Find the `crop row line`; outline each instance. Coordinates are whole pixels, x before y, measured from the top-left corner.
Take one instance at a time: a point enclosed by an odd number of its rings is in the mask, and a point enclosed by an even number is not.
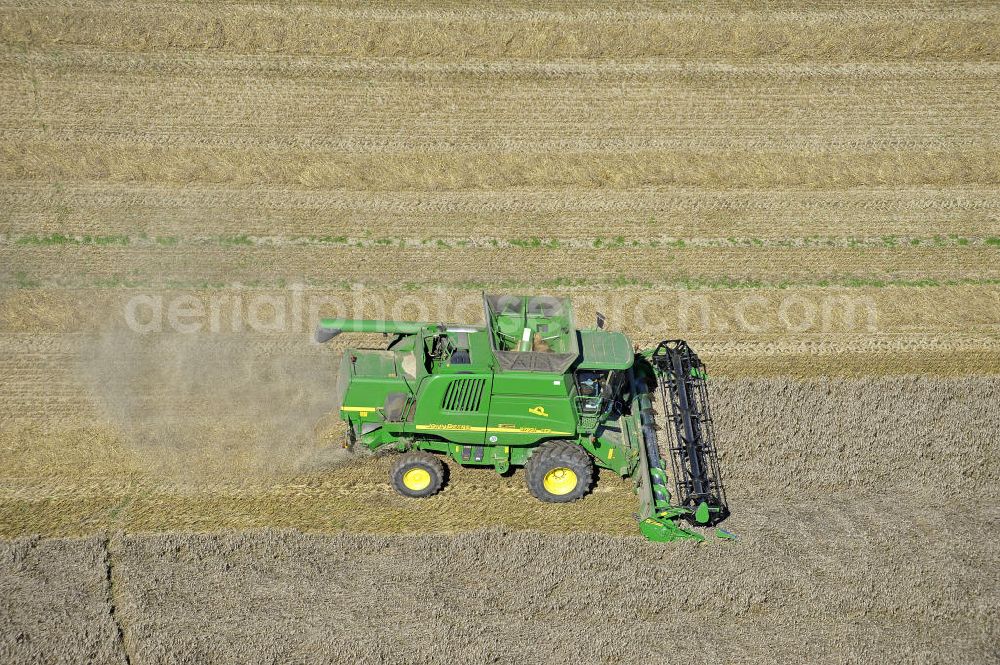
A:
[[[348,79],[377,77],[407,81],[465,77],[484,82],[569,79],[584,81],[607,78],[620,82],[648,81],[669,78],[691,82],[720,79],[740,81],[795,80],[830,80],[897,83],[913,79],[945,80],[966,77],[986,78],[997,75],[1000,63],[990,61],[904,60],[839,62],[802,60],[794,62],[772,61],[727,62],[691,59],[676,61],[656,58],[623,60],[599,60],[572,58],[541,60],[497,57],[456,60],[431,56],[419,59],[330,57],[323,54],[240,53],[176,49],[165,51],[126,52],[97,50],[91,46],[60,43],[57,49],[12,44],[10,50],[0,54],[0,68],[30,68],[38,74],[47,72],[129,74],[147,73],[203,76],[207,73],[279,77],[284,81],[314,78],[329,82],[331,77]]]
[[[829,277],[776,280],[685,276],[655,280],[627,276],[542,278],[529,281],[504,279],[444,281],[440,280],[406,281],[393,284],[395,290],[417,292],[430,289],[493,290],[586,289],[705,290],[823,288],[919,288],[1000,285],[1000,278],[878,278],[844,274]],[[135,289],[152,288],[214,290],[241,289],[328,288],[349,290],[367,285],[363,280],[321,279],[305,276],[298,278],[251,279],[239,281],[192,279],[153,278],[139,274],[117,275],[94,279],[69,278],[61,275],[43,278],[32,276],[23,271],[15,271],[11,274],[0,276],[0,288],[33,289]],[[384,287],[383,283],[371,283],[376,287]]]
[[[107,143],[12,144],[0,146],[0,179],[128,183],[205,183],[264,186],[281,184],[327,190],[435,192],[584,186],[609,191],[654,186],[696,186],[730,189],[793,187],[812,190],[866,186],[993,184],[1000,182],[1000,168],[995,147],[987,144],[961,150],[861,151],[702,151],[580,152],[568,153],[483,151],[468,153],[445,151],[383,154],[246,148],[187,148]]]
[[[923,235],[900,236],[896,235],[849,237],[816,235],[800,237],[774,238],[740,237],[710,238],[685,238],[666,236],[631,238],[621,235],[612,237],[572,238],[540,237],[535,236],[507,238],[486,236],[467,238],[440,236],[419,238],[407,237],[350,237],[345,235],[263,236],[245,234],[183,237],[173,236],[151,236],[145,233],[104,235],[51,233],[47,234],[0,234],[0,244],[19,246],[113,246],[174,247],[180,245],[259,246],[274,247],[327,245],[362,248],[395,247],[438,248],[442,249],[483,247],[496,248],[530,248],[556,249],[561,248],[628,249],[633,248],[656,249],[682,249],[686,247],[810,247],[985,246],[1000,247],[1000,236]]]

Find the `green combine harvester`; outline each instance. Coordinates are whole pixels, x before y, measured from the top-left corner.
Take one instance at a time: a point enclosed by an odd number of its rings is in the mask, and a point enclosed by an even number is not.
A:
[[[572,502],[586,495],[593,483],[596,465],[632,479],[639,499],[638,525],[649,540],[704,539],[699,533],[680,525],[681,519],[697,525],[715,525],[729,515],[713,440],[704,366],[684,341],[664,341],[652,349],[636,352],[626,335],[601,329],[576,329],[570,300],[552,297],[500,296],[484,295],[485,326],[377,320],[322,319],[316,337],[322,343],[342,333],[381,333],[394,336],[385,350],[346,349],[337,382],[340,415],[348,425],[348,444],[401,452],[391,469],[391,483],[406,497],[430,497],[442,488],[446,470],[440,456],[449,456],[459,465],[491,466],[500,474],[524,465],[527,486],[534,497],[547,502]]]

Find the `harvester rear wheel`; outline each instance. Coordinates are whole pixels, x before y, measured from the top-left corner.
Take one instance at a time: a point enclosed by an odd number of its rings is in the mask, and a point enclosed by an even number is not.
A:
[[[593,479],[594,467],[589,454],[577,444],[567,441],[553,441],[544,444],[530,456],[525,467],[526,478],[529,491],[538,499],[545,502],[572,502],[584,496],[589,490]]]
[[[393,464],[390,476],[394,489],[402,495],[413,498],[422,498],[431,496],[440,491],[444,482],[445,467],[440,459],[430,454],[422,452],[410,452],[402,455]]]

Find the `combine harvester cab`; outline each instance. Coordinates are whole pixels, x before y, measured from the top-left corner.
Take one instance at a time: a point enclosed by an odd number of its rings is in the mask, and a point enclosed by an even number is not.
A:
[[[484,295],[484,326],[375,320],[323,319],[316,337],[322,343],[343,332],[393,335],[386,349],[346,349],[338,380],[340,417],[348,423],[348,443],[401,453],[391,470],[391,484],[403,495],[416,498],[431,496],[441,489],[445,475],[441,455],[465,466],[492,466],[499,474],[523,465],[529,491],[542,502],[574,502],[589,492],[596,466],[632,478],[639,501],[637,516],[641,532],[650,540],[703,539],[700,534],[679,524],[681,520],[713,526],[729,515],[714,446],[703,364],[683,341],[667,341],[637,354],[625,334],[599,329],[576,329],[568,298]]]

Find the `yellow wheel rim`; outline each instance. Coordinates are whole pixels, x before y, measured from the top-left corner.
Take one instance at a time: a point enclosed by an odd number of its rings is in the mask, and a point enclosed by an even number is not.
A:
[[[543,486],[545,490],[551,494],[559,496],[567,494],[576,488],[578,481],[577,476],[572,469],[565,467],[558,467],[549,471],[543,478]]]
[[[403,474],[402,481],[405,487],[412,491],[420,491],[426,489],[431,483],[431,474],[426,470],[420,467],[416,467],[410,469]]]

